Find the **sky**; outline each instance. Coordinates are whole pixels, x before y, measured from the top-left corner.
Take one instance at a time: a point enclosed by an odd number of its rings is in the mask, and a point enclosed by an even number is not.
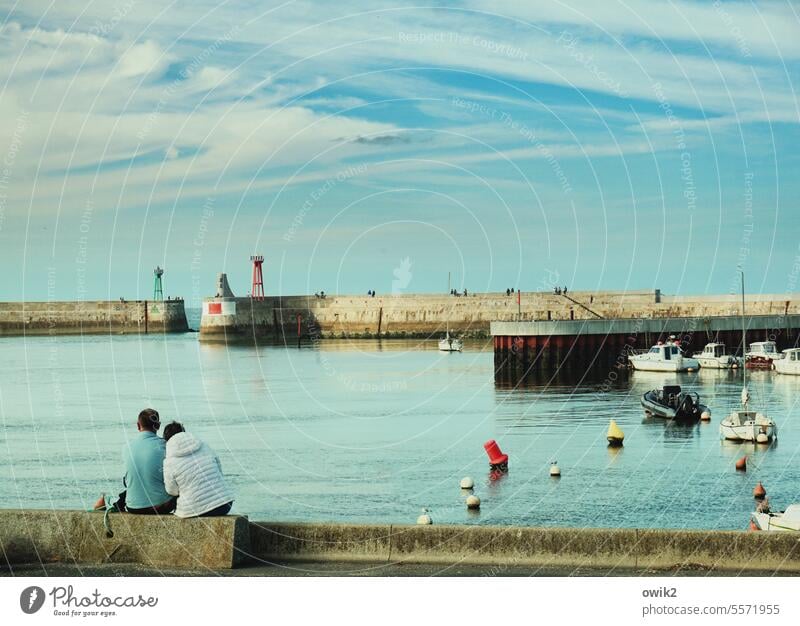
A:
[[[267,294],[445,292],[448,284],[468,291],[540,290],[563,284],[574,290],[660,289],[667,294],[733,293],[738,289],[737,267],[745,269],[749,293],[795,293],[800,272],[800,214],[798,210],[800,17],[791,2],[579,1],[464,2],[422,6],[401,2],[301,2],[112,0],[64,3],[29,1],[0,4],[0,262],[4,268],[0,300],[66,300],[151,297],[154,267],[165,267],[165,295],[184,297],[192,307],[214,292],[217,273],[225,271],[237,296],[249,293],[251,254],[263,254]]]

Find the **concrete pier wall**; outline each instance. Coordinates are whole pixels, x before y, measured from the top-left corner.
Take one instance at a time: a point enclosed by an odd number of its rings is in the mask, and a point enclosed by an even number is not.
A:
[[[85,301],[63,302],[0,302],[0,336],[126,333],[162,333],[187,332],[188,326],[183,300],[162,301]]]
[[[800,571],[800,544],[795,533],[752,533],[736,531],[701,531],[658,529],[549,528],[447,525],[443,526],[300,524],[268,524],[253,522],[251,526],[251,547],[254,557],[267,561],[374,561],[400,563],[473,564],[486,565],[487,569],[520,566],[540,567],[639,568],[671,569],[690,566],[726,570],[745,570],[771,572]]]
[[[108,517],[113,536],[107,534],[102,513],[42,510],[0,510],[0,558],[13,570],[13,565],[44,562],[77,563],[136,563],[149,567],[177,567],[203,571],[277,562],[324,562],[425,563],[443,565],[470,564],[485,565],[487,572],[501,573],[505,567],[635,568],[670,569],[689,567],[727,571],[800,572],[800,544],[797,533],[783,532],[698,531],[662,529],[553,528],[441,525],[428,526],[250,522],[243,517],[180,519],[173,516],[139,516],[115,513]]]
[[[86,563],[136,563],[151,567],[174,567],[194,569],[229,569],[241,563],[249,555],[249,533],[247,518],[236,516],[209,518],[182,519],[172,516],[147,516],[114,513],[109,515],[108,524],[113,536],[107,533],[102,512],[93,512],[45,510],[0,510],[0,553],[7,564],[45,562]]]
[[[710,296],[682,297],[666,296],[651,292],[571,292],[566,296],[548,293],[523,293],[518,306],[516,294],[486,293],[455,297],[446,295],[329,296],[323,299],[312,296],[275,296],[257,300],[246,298],[207,298],[204,302],[200,333],[202,341],[260,340],[296,341],[298,334],[298,316],[300,320],[299,334],[305,338],[359,337],[428,337],[443,334],[448,323],[452,332],[464,337],[490,337],[490,322],[524,320],[588,320],[602,318],[676,318],[738,315],[741,304],[738,296]],[[748,300],[748,313],[777,316],[800,312],[800,298],[781,295],[755,297]]]

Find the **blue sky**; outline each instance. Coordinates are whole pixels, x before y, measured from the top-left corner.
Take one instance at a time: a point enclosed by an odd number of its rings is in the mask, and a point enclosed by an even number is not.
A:
[[[0,299],[136,298],[151,294],[153,266],[164,266],[166,291],[195,303],[213,290],[216,272],[226,271],[236,294],[247,294],[251,253],[264,254],[267,293],[389,293],[401,269],[405,292],[443,291],[450,271],[455,286],[473,291],[547,288],[553,279],[574,289],[660,289],[667,293],[728,293],[736,284],[736,266],[744,265],[751,292],[796,292],[800,250],[797,83],[800,54],[800,22],[792,3],[694,2],[465,2],[427,9],[408,3],[318,3],[94,1],[82,6],[28,0],[2,4],[0,91],[2,170],[0,178],[0,260],[5,270]]]

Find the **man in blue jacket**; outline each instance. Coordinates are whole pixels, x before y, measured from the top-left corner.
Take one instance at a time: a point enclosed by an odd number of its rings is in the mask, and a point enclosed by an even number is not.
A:
[[[168,514],[176,509],[176,498],[169,495],[165,490],[163,474],[163,467],[166,451],[165,441],[157,435],[160,425],[160,418],[157,411],[148,408],[140,412],[137,423],[138,433],[137,437],[128,443],[123,450],[123,455],[126,471],[124,482],[127,489],[124,506],[129,513],[140,514]]]

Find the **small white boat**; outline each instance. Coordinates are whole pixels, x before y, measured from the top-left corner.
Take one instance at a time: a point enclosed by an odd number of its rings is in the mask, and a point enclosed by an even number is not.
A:
[[[751,514],[751,529],[761,531],[800,531],[800,504],[792,504],[786,508],[785,512],[770,512],[767,506],[765,510],[757,510]]]
[[[783,351],[783,358],[774,361],[773,363],[776,372],[783,374],[800,375],[800,348],[792,348]]]
[[[438,348],[440,351],[455,352],[461,352],[463,347],[463,343],[461,339],[455,338],[450,336],[448,330],[445,337],[439,341]]]
[[[726,354],[725,344],[712,342],[705,345],[703,351],[694,354],[694,357],[702,368],[717,369],[725,369],[734,368],[739,366],[739,359],[735,356]]]
[[[725,440],[740,441],[746,441],[762,443],[768,443],[777,437],[777,427],[775,422],[762,413],[745,409],[733,411],[720,422],[720,434]]]
[[[776,343],[773,341],[766,341],[762,342],[754,342],[750,344],[749,349],[745,356],[745,367],[752,369],[772,369],[775,361],[782,359],[783,355],[777,351]]]
[[[734,411],[721,420],[719,429],[721,437],[727,440],[740,441],[750,441],[760,443],[768,443],[777,437],[777,427],[774,421],[761,412],[748,410],[750,395],[746,387],[748,360],[743,371],[743,385],[741,393],[742,409]],[[744,313],[745,304],[744,299],[744,278],[742,273],[742,349],[744,353],[745,332]],[[756,344],[751,344],[751,350],[754,345],[762,345],[771,343],[774,349],[774,342],[760,342]]]
[[[683,356],[679,346],[671,342],[669,343],[660,343],[650,348],[650,350],[642,354],[636,354],[629,357],[629,361],[635,370],[669,372],[680,372],[690,370],[695,370],[699,368],[699,364],[697,360],[693,358]]]

